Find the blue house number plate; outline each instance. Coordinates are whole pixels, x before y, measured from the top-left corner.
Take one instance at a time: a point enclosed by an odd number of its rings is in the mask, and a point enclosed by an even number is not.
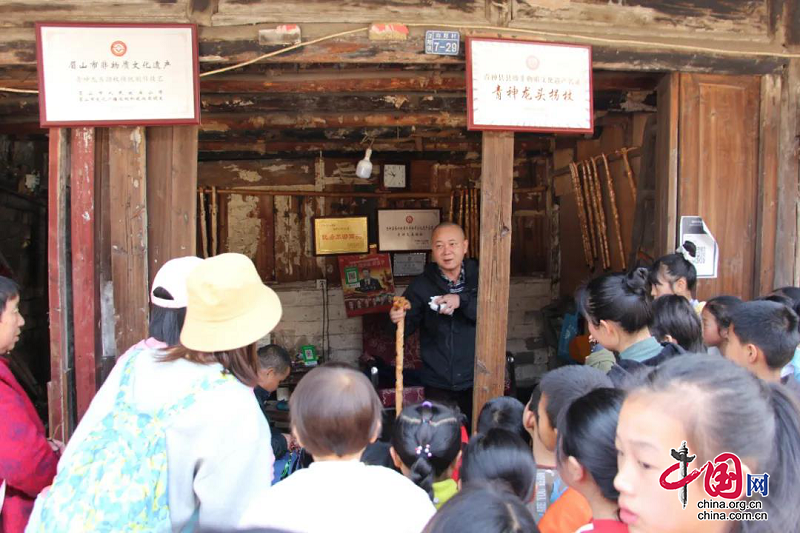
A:
[[[460,48],[460,33],[453,31],[444,31],[428,30],[425,35],[425,53],[428,54],[458,56]]]

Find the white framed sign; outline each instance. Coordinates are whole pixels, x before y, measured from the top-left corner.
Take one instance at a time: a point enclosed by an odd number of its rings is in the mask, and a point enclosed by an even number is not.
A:
[[[157,125],[200,124],[197,30],[194,24],[124,24],[36,23],[37,61],[39,84],[40,126],[45,127],[92,125],[102,126],[119,125]]]
[[[378,242],[380,251],[427,251],[431,249],[431,240],[433,229],[441,222],[441,210],[437,209],[378,209],[377,215],[378,221]]]
[[[485,130],[592,133],[594,128],[592,80],[592,51],[590,46],[470,37],[466,43],[467,66],[468,130]]]

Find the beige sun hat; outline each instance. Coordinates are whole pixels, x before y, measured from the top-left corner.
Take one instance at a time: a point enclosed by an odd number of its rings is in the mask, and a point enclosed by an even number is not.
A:
[[[188,297],[186,316],[180,337],[181,344],[191,350],[206,352],[226,351],[247,346],[262,338],[278,324],[282,314],[282,306],[276,293],[262,282],[251,260],[244,255],[233,253],[226,253],[203,260],[191,273],[186,281]]]

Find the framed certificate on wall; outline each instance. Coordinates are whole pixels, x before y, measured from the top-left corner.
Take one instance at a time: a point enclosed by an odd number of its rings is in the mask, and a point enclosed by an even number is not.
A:
[[[379,209],[377,214],[378,222],[378,242],[380,251],[429,251],[431,247],[431,238],[433,230],[441,221],[441,209]]]
[[[349,217],[317,217],[313,218],[314,244],[314,255],[318,256],[325,255],[350,254],[364,254],[369,251],[368,220],[366,216]]]

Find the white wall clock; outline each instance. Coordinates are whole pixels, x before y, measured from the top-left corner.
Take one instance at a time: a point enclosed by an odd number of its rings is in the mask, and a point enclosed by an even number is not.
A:
[[[408,168],[408,164],[404,163],[385,163],[383,166],[383,186],[388,189],[403,189],[407,188],[409,175]]]

